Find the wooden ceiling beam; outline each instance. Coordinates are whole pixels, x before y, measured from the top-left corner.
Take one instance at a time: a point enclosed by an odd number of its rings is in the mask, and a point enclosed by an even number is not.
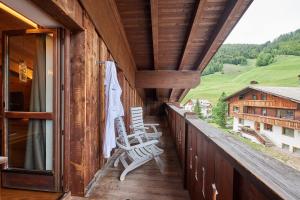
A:
[[[192,88],[198,85],[200,81],[200,73],[197,71],[190,71],[192,70],[187,71],[167,70],[146,70],[144,71],[136,71],[135,78],[136,76],[135,83],[136,87],[139,88],[149,88],[164,89],[168,89],[172,88],[181,89]]]
[[[190,51],[192,42],[195,37],[197,37],[196,32],[199,27],[198,24],[199,24],[203,14],[204,13],[205,5],[207,1],[208,0],[201,0],[198,4],[198,6],[194,16],[191,28],[187,37],[186,43],[184,49],[180,62],[178,69],[178,70],[182,70],[183,69],[187,59],[188,59],[188,55]],[[170,95],[170,100],[175,98],[175,93],[174,89],[172,89]]]
[[[210,38],[209,42],[207,44],[199,57],[199,63],[196,68],[196,69],[193,70],[199,70],[202,74],[202,72],[208,64],[209,62],[232,30],[247,9],[251,4],[253,0],[230,0],[219,22],[217,27],[214,31],[214,32]],[[180,96],[179,101],[181,101],[187,93],[188,93],[189,89],[185,89]]]
[[[66,3],[62,5],[63,4],[60,3],[64,1],[46,0],[30,0],[34,3],[44,11],[65,27],[73,31],[82,31],[84,30],[82,18],[82,12],[83,12],[80,5],[77,1],[68,1],[68,4]],[[68,9],[65,5],[69,5]],[[69,9],[69,7],[72,7],[74,9]]]

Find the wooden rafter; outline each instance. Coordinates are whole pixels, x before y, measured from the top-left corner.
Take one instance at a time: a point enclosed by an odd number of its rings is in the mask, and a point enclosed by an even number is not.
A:
[[[199,63],[195,70],[199,70],[202,74],[202,72],[224,41],[244,13],[250,5],[251,4],[253,0],[231,0],[227,6],[227,8],[224,12],[224,13],[220,19],[218,26],[215,30],[206,46],[205,47],[202,54],[199,57]],[[190,89],[185,89],[181,94],[179,100],[180,101],[182,100],[189,90]]]
[[[190,31],[187,37],[187,42],[186,42],[182,57],[179,65],[178,70],[182,70],[183,69],[187,59],[188,59],[188,55],[190,51],[192,42],[195,37],[197,36],[196,33],[198,27],[197,27],[200,22],[202,16],[204,12],[206,2],[208,1],[206,0],[201,0],[198,5],[193,21]],[[174,89],[172,89],[170,95],[170,100],[174,98],[175,93]]]

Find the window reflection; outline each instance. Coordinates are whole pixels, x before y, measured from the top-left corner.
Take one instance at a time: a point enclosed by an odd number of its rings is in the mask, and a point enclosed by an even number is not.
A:
[[[8,77],[7,81],[8,111],[21,112],[53,112],[53,34],[29,34],[31,35],[9,36],[8,55]],[[36,119],[7,119],[8,130],[9,168],[21,168],[31,170],[52,170],[53,162],[53,122],[50,120]]]

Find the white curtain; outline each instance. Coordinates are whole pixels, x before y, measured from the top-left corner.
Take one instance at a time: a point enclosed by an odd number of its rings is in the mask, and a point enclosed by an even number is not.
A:
[[[46,48],[45,35],[38,35],[36,41],[36,58],[35,65],[33,70],[33,74],[31,90],[30,105],[30,112],[46,112],[46,57]],[[45,120],[34,120],[30,119],[29,124],[27,138],[26,152],[25,159],[25,169],[34,170],[45,170],[46,166],[46,141],[45,137],[46,129],[46,124]]]

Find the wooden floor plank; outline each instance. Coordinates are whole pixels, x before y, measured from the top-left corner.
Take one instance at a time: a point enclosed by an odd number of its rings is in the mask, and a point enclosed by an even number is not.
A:
[[[171,200],[188,200],[189,198],[187,191],[183,187],[183,181],[181,171],[174,144],[169,136],[165,134],[161,140],[161,145],[164,150],[164,153],[161,157],[163,169],[160,169],[154,160],[151,161],[128,174],[123,182],[118,179],[123,169],[122,166],[115,168],[112,166],[108,166],[103,172],[105,175],[98,180],[89,194],[88,197],[82,198],[76,197],[72,197],[72,200],[87,200],[85,199],[94,200],[150,200],[154,199]],[[168,130],[161,130],[166,133]]]

